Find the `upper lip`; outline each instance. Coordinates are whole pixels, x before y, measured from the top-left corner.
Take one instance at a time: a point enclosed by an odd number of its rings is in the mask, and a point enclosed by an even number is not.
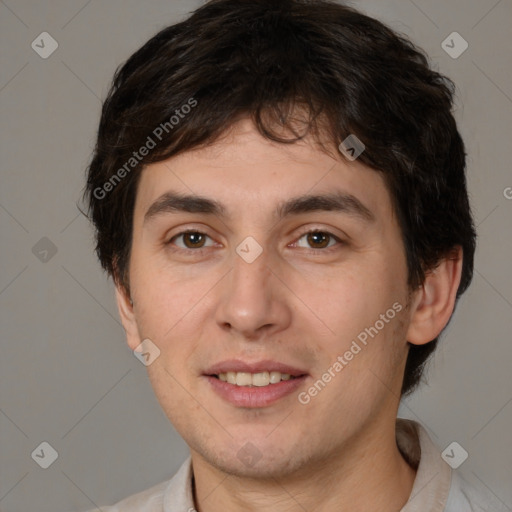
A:
[[[271,360],[264,360],[251,363],[236,359],[222,361],[211,366],[203,373],[206,375],[217,375],[221,373],[234,372],[258,373],[266,371],[275,371],[297,377],[307,374],[307,372],[301,369],[279,362]]]

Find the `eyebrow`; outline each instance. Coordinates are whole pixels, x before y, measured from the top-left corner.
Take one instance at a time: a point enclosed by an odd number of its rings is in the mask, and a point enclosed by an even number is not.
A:
[[[344,213],[357,218],[366,222],[375,222],[375,215],[357,198],[351,194],[336,192],[327,194],[311,195],[305,195],[287,200],[279,204],[274,214],[276,218],[280,220],[286,217],[312,212],[325,211],[332,211]],[[216,200],[196,195],[186,195],[173,192],[167,192],[158,198],[149,208],[144,217],[144,223],[163,214],[184,212],[189,213],[201,213],[226,218],[230,218],[224,205]]]

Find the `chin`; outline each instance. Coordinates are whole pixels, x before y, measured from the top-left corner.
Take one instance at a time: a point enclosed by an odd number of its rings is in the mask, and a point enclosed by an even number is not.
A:
[[[295,472],[301,468],[302,464],[289,455],[284,455],[281,457],[262,454],[261,458],[252,460],[248,458],[244,460],[240,460],[237,453],[235,455],[228,458],[223,457],[216,461],[208,461],[213,465],[223,472],[242,478],[247,478],[265,480],[281,479]]]
[[[265,434],[259,438],[255,437],[239,442],[234,441],[219,451],[219,444],[203,446],[195,450],[208,464],[225,473],[238,477],[264,480],[269,479],[279,479],[297,472],[307,464],[307,457],[298,450],[297,443],[291,443],[285,447],[281,441],[270,442],[269,439],[265,439]]]

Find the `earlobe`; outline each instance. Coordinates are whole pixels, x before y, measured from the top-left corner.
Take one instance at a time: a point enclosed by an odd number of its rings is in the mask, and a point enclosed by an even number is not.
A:
[[[128,344],[133,351],[141,342],[136,321],[133,302],[130,297],[128,297],[126,290],[119,285],[116,285],[116,298],[118,309],[122,324],[125,330]]]
[[[460,282],[462,270],[463,252],[461,247],[456,247],[435,269],[427,273],[422,287],[415,293],[411,311],[411,319],[407,335],[407,341],[416,345],[426,344],[436,338],[447,324],[454,310],[457,290]]]

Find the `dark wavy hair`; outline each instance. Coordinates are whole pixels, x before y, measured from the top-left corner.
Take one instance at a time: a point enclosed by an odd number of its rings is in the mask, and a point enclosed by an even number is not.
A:
[[[476,236],[466,188],[464,145],[452,114],[454,83],[431,68],[425,54],[402,35],[354,9],[328,0],[210,0],[185,20],[161,30],[129,58],[117,71],[103,107],[95,150],[89,168],[85,196],[96,231],[96,251],[104,269],[129,293],[128,267],[131,247],[133,214],[138,182],[144,166],[214,142],[240,118],[250,117],[263,137],[289,145],[310,134],[327,134],[334,148],[352,133],[367,146],[359,160],[384,176],[400,226],[408,264],[408,284],[411,291],[421,286],[428,271],[432,270],[459,245],[463,250],[463,270],[457,300],[471,282]],[[422,346],[410,345],[401,394],[410,394],[419,384],[426,361],[437,346],[438,338]],[[134,161],[134,152],[148,143],[149,137],[159,144]],[[297,111],[303,114],[302,123],[297,123]],[[182,107],[195,101],[195,109]],[[291,137],[282,137],[284,127]]]

